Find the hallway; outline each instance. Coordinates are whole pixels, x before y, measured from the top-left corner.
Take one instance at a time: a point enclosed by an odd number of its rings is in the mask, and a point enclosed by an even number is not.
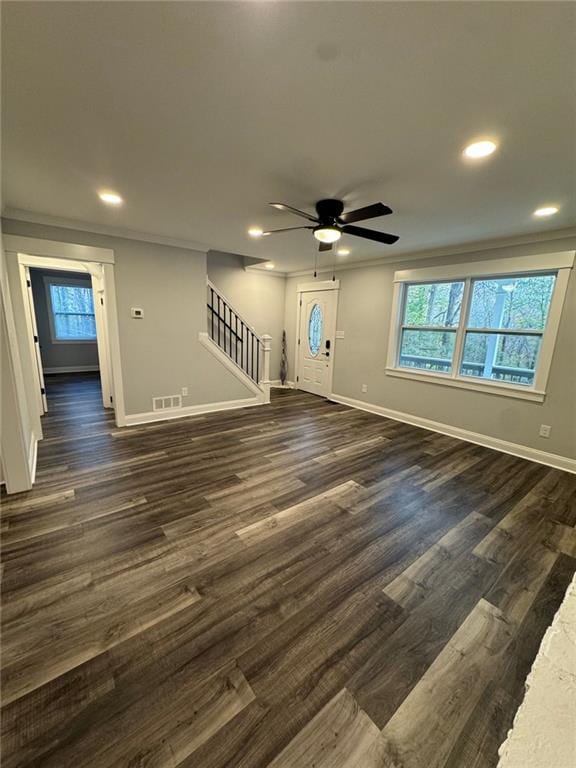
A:
[[[10,768],[38,765],[58,768],[151,765],[196,768],[404,767],[486,768],[497,765],[497,750],[523,697],[525,677],[576,567],[576,478],[569,474],[291,390],[274,390],[270,405],[118,429],[102,406],[97,375],[49,377],[49,412],[43,419],[45,439],[39,445],[37,483],[31,492],[3,499],[3,766]]]

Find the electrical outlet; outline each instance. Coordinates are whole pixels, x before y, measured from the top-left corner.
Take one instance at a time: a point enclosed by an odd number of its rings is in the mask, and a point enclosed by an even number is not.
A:
[[[549,438],[550,436],[551,430],[551,426],[549,425],[541,424],[539,432],[539,435],[544,438]]]
[[[182,387],[182,388],[181,392],[182,396],[188,396],[188,387]]]
[[[367,393],[368,389],[367,384],[362,384],[361,389],[362,393]]]

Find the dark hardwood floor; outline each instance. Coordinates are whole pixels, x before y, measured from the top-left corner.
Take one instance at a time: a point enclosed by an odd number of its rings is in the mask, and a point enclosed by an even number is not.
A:
[[[185,768],[485,768],[497,765],[497,753],[524,693],[524,682],[542,637],[560,603],[576,567],[576,476],[292,391],[275,391],[270,405],[118,430],[101,405],[98,379],[87,375],[48,378],[49,414],[44,417],[45,438],[39,446],[37,486],[29,493],[3,498],[3,767],[181,766]]]

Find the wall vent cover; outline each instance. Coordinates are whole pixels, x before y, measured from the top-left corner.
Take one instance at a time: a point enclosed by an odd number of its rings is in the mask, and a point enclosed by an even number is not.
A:
[[[181,408],[182,406],[182,395],[172,395],[174,396],[156,397],[153,398],[153,411],[157,411],[161,410]]]

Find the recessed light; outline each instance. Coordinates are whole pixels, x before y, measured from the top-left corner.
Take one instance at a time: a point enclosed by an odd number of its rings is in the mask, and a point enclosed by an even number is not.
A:
[[[548,217],[556,214],[560,209],[556,206],[547,206],[536,209],[533,214],[533,215],[537,217]]]
[[[464,153],[465,156],[472,159],[478,159],[486,157],[492,154],[497,149],[497,144],[491,140],[484,140],[472,143],[465,148]]]
[[[262,237],[263,233],[263,230],[259,227],[251,227],[248,231],[248,233],[251,237],[256,238]]]
[[[108,205],[115,206],[119,206],[124,202],[122,197],[118,194],[114,192],[108,191],[102,191],[98,193],[98,195],[101,201]]]
[[[271,270],[275,268],[275,267],[274,263],[270,262],[268,262],[265,264],[265,268]]]
[[[350,254],[350,250],[346,248],[339,248],[337,251],[337,255],[342,256],[347,256]]]

